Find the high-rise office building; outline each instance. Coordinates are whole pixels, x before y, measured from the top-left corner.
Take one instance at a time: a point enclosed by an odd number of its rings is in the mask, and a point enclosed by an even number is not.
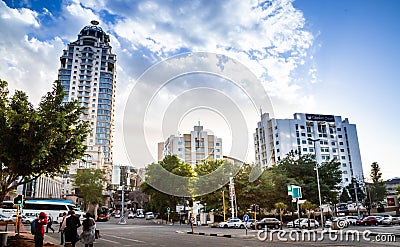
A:
[[[106,170],[110,183],[113,160],[112,150],[113,142],[114,113],[115,105],[116,73],[116,55],[112,53],[112,48],[110,44],[110,37],[98,25],[98,21],[92,21],[90,25],[84,27],[80,32],[76,41],[69,43],[67,48],[60,58],[61,65],[58,72],[58,78],[63,86],[66,93],[64,101],[69,101],[78,100],[81,106],[86,107],[85,113],[80,117],[90,123],[91,131],[86,141],[88,149],[83,159],[75,162],[71,164],[70,173],[72,175],[76,173],[76,169],[87,168],[98,168]],[[66,195],[71,192],[65,191]]]
[[[163,158],[168,155],[175,155],[179,158],[186,163],[194,165],[203,162],[208,159],[214,160],[223,158],[222,153],[222,139],[208,133],[200,124],[194,127],[194,130],[189,133],[177,136],[173,135],[169,136],[166,141],[158,144],[159,149],[159,160]],[[160,154],[161,149],[163,154]],[[163,144],[163,149],[161,148]]]
[[[254,134],[255,152],[255,162],[264,168],[275,164],[286,156],[291,151],[303,154],[311,154],[316,155],[317,163],[326,162],[335,159],[341,163],[340,168],[342,172],[342,186],[348,185],[353,177],[359,181],[364,182],[363,171],[356,127],[356,124],[350,124],[347,118],[343,120],[341,116],[311,114],[299,113],[295,113],[293,119],[278,119],[270,118],[268,113],[261,114],[261,119]]]

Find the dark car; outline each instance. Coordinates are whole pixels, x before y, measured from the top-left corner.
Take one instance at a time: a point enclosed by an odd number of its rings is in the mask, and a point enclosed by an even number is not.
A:
[[[256,222],[256,224],[252,223],[250,227],[251,229],[255,229],[255,228],[259,230],[263,229],[267,228],[265,227],[279,229],[281,225],[281,223],[278,219],[274,218],[264,218],[261,220]]]
[[[369,217],[366,217],[362,219],[357,220],[356,224],[359,225],[378,225],[378,220],[377,218],[372,216],[367,216]]]

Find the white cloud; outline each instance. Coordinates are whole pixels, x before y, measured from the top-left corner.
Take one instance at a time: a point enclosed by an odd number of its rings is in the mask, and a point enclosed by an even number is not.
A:
[[[236,59],[248,67],[256,76],[262,80],[267,91],[275,98],[277,103],[291,105],[298,100],[303,80],[294,81],[291,74],[306,63],[310,47],[313,45],[313,35],[304,28],[305,20],[301,12],[293,7],[291,0],[277,0],[258,5],[259,1],[244,1],[240,0],[220,1],[130,1],[74,0],[65,3],[57,16],[45,9],[41,13],[26,9],[13,9],[6,6],[4,2],[0,1],[0,26],[4,35],[0,41],[0,77],[8,81],[11,87],[27,91],[36,103],[43,94],[51,88],[51,82],[56,79],[59,66],[59,58],[69,42],[75,41],[80,30],[94,19],[99,20],[101,28],[110,34],[113,52],[117,54],[117,69],[116,132],[115,151],[117,157],[122,149],[121,141],[122,117],[126,100],[133,85],[139,76],[154,63],[182,51],[201,51],[221,53]],[[43,23],[43,15],[51,19],[51,23]],[[305,74],[314,80],[315,70],[310,70],[311,75]]]

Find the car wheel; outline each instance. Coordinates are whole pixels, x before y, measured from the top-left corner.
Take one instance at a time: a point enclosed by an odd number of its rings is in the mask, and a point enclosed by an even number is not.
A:
[[[279,225],[275,225],[275,229],[279,229]]]
[[[376,222],[375,224],[377,227],[378,223],[378,222]]]
[[[367,226],[369,224],[365,222],[364,225]]]
[[[228,225],[226,224],[222,227],[227,228],[228,228]]]
[[[306,226],[304,225],[300,228],[305,229],[306,229]]]
[[[244,225],[240,225],[240,229],[244,229],[246,227]]]
[[[257,229],[260,230],[262,229],[262,226],[261,225],[257,225]]]

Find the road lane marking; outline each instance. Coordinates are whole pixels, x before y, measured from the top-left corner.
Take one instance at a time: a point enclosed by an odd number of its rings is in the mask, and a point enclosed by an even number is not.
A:
[[[121,244],[118,242],[114,241],[102,238],[99,240],[109,242],[116,244]],[[102,233],[102,235],[103,235],[103,234]]]
[[[101,234],[103,235],[119,239],[131,241],[139,243],[146,243],[143,241],[138,240],[134,239],[131,239],[117,236],[105,234]]]

